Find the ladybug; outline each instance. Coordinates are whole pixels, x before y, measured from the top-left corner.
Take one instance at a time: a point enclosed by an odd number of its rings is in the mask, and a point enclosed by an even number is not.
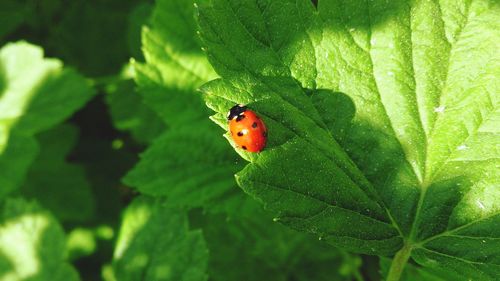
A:
[[[229,129],[232,137],[235,143],[244,150],[251,152],[259,152],[263,150],[266,144],[267,136],[267,130],[262,120],[258,117],[254,111],[247,109],[247,107],[242,105],[234,105],[227,114],[227,118],[229,121]]]

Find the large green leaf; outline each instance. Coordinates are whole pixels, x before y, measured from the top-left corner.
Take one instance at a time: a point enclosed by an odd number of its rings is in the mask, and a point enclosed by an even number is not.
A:
[[[232,150],[228,149],[216,128],[208,119],[209,114],[200,94],[196,92],[197,87],[215,76],[202,51],[195,32],[193,1],[175,0],[157,0],[150,25],[143,30],[143,48],[147,63],[135,63],[136,77],[142,101],[161,117],[168,129],[155,140],[141,156],[141,160],[124,179],[125,184],[136,188],[142,193],[161,198],[170,206],[189,208],[202,207],[204,215],[196,219],[190,216],[190,221],[203,229],[209,251],[208,273],[213,280],[316,280],[347,279],[358,271],[359,260],[306,235],[285,228],[272,221],[271,217],[263,213],[260,206],[251,198],[243,194],[236,186],[233,175],[242,168],[242,162]],[[131,124],[144,123],[145,118],[136,115]],[[118,100],[124,97],[123,93],[117,92],[110,95]],[[266,239],[261,239],[261,235],[265,235]]]
[[[87,81],[72,69],[64,69],[60,60],[43,58],[43,49],[24,42],[6,44],[0,51],[0,176],[0,197],[19,187],[26,173],[27,169],[37,153],[37,145],[33,137],[37,133],[47,130],[66,119],[92,97],[94,93]]]
[[[0,229],[0,280],[53,281],[67,281],[80,280],[76,271],[66,260],[65,246],[66,238],[62,228],[51,214],[41,208],[35,203],[26,201],[22,199],[7,199],[2,203]]]
[[[156,200],[145,197],[136,198],[125,212],[114,255],[113,265],[115,277],[119,280],[180,280],[185,281],[196,280],[207,280],[206,270],[208,254],[201,231],[188,230],[187,215],[181,211],[170,207],[160,200]]]
[[[283,223],[299,230],[315,233],[327,242],[358,252],[381,255],[392,255],[398,252],[395,264],[404,263],[409,254],[419,264],[433,268],[445,267],[457,274],[456,278],[493,279],[500,274],[500,248],[499,131],[500,56],[497,43],[500,39],[500,6],[492,1],[360,1],[322,0],[316,8],[309,0],[284,1],[200,0],[198,6],[201,35],[211,63],[222,79],[212,81],[203,87],[209,107],[217,112],[213,119],[227,130],[223,115],[235,103],[246,104],[261,115],[269,128],[268,148],[260,154],[240,153],[249,163],[236,177],[245,191],[265,203]]]
[[[153,110],[163,121],[168,129],[152,142],[151,146],[141,155],[141,160],[131,172],[123,179],[127,185],[134,187],[142,193],[154,196],[164,196],[168,198],[169,204],[184,207],[203,207],[212,212],[228,211],[233,214],[250,211],[256,206],[248,203],[237,188],[232,175],[242,167],[235,153],[226,149],[224,142],[208,118],[209,113],[197,89],[202,84],[214,78],[215,74],[202,51],[195,30],[194,6],[192,1],[170,0],[159,0],[156,4],[148,27],[144,27],[142,32],[143,48],[146,63],[134,63],[135,77],[143,103]]]

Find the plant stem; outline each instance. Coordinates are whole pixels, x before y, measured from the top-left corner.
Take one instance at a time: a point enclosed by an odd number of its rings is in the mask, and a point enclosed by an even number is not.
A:
[[[396,254],[392,261],[386,281],[399,281],[401,277],[401,275],[408,260],[410,256],[411,252],[412,249],[410,245],[406,244],[405,244],[403,248],[399,251]]]

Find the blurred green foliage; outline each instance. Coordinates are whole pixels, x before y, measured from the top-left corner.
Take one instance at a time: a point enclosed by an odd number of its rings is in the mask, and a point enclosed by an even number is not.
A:
[[[253,156],[231,149],[220,130],[209,118],[224,126],[226,119],[220,114],[212,117],[198,88],[219,76],[212,65],[225,77],[239,71],[228,56],[220,55],[228,50],[246,56],[259,48],[241,48],[237,37],[230,47],[218,43],[213,30],[204,23],[204,41],[214,48],[207,53],[198,33],[194,0],[0,0],[0,281],[145,280],[283,281],[380,280],[387,277],[390,259],[353,254],[320,241],[317,237],[282,226],[282,218],[263,209],[261,199],[256,200],[238,187],[234,177]],[[348,122],[354,115],[339,93],[333,100],[318,94],[312,102],[344,109],[326,123],[346,143],[346,127],[336,124],[336,119]],[[404,272],[402,280],[446,280],[446,272],[424,270],[412,263]],[[286,58],[292,66],[292,72],[309,88],[315,83],[307,71],[310,61]],[[211,108],[222,111],[235,101],[212,96],[206,97]],[[227,92],[228,83],[217,80],[202,89],[209,94]],[[214,15],[228,8],[243,14],[247,11],[245,4],[239,11],[233,5],[239,1],[226,1],[221,10],[213,10]],[[267,66],[273,62],[263,57],[253,56],[251,61]],[[241,77],[235,84],[256,86],[248,77]],[[237,25],[225,24],[218,27],[232,32]],[[261,104],[261,109],[275,109],[276,103]],[[269,145],[275,147],[284,143],[272,138]],[[307,53],[308,48],[296,47],[289,50]],[[304,177],[298,180],[305,186],[313,182]],[[347,230],[359,231],[362,226],[352,224]],[[270,169],[273,179],[286,182]],[[206,0],[204,4],[223,3]],[[292,30],[295,25],[281,25]],[[230,94],[243,91],[242,86]],[[289,93],[298,90],[291,85]],[[271,121],[271,127],[277,127],[276,121]],[[310,2],[298,1],[302,6]]]

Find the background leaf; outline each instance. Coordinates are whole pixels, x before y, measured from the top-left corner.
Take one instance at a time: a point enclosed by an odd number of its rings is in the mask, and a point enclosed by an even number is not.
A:
[[[135,88],[135,83],[131,80],[125,80],[107,85],[106,90],[106,102],[110,109],[110,113],[113,120],[113,124],[118,130],[129,131],[134,139],[141,143],[149,144],[165,130],[166,126],[156,113],[143,103],[142,98],[137,92]]]
[[[358,280],[362,277],[359,272],[361,263],[360,257],[341,251],[311,237],[288,229],[276,222],[272,222],[268,215],[260,211],[249,217],[232,219],[225,216],[208,214],[204,215],[195,213],[190,216],[195,225],[200,224],[210,253],[209,264],[209,275],[215,280],[322,280],[350,280],[354,278]]]
[[[208,252],[201,232],[189,230],[187,216],[182,212],[169,207],[159,200],[152,199],[145,197],[139,197],[126,209],[114,256],[113,267],[117,280],[181,280],[185,281],[192,280],[208,280],[205,272]]]
[[[0,232],[0,275],[2,280],[66,280],[70,281],[75,280],[80,280],[76,271],[66,260],[65,251],[65,243],[66,239],[63,229],[57,222],[53,216],[33,202],[29,202],[22,199],[7,199],[2,204]]]
[[[218,135],[208,118],[208,112],[196,90],[202,83],[214,77],[214,73],[201,50],[195,31],[194,6],[188,1],[158,1],[152,14],[150,27],[145,27],[142,34],[143,48],[146,63],[135,63],[135,77],[143,103],[150,108],[161,118],[167,128],[141,156],[141,160],[137,165],[123,180],[127,185],[136,187],[142,193],[155,196],[168,196],[169,204],[185,207],[204,207],[213,211],[223,211],[232,207],[245,209],[247,205],[236,189],[231,175],[238,170],[238,162],[234,153],[225,149],[223,141]]]
[[[87,81],[72,69],[62,69],[62,63],[56,59],[44,59],[42,49],[24,42],[8,44],[0,50],[0,68],[3,75],[0,99],[0,166],[10,167],[1,170],[6,175],[1,177],[3,181],[1,192],[2,197],[18,187],[24,178],[27,169],[37,152],[36,143],[32,138],[35,134],[48,129],[63,121],[89,100],[94,93]],[[11,165],[11,161],[16,164]]]

